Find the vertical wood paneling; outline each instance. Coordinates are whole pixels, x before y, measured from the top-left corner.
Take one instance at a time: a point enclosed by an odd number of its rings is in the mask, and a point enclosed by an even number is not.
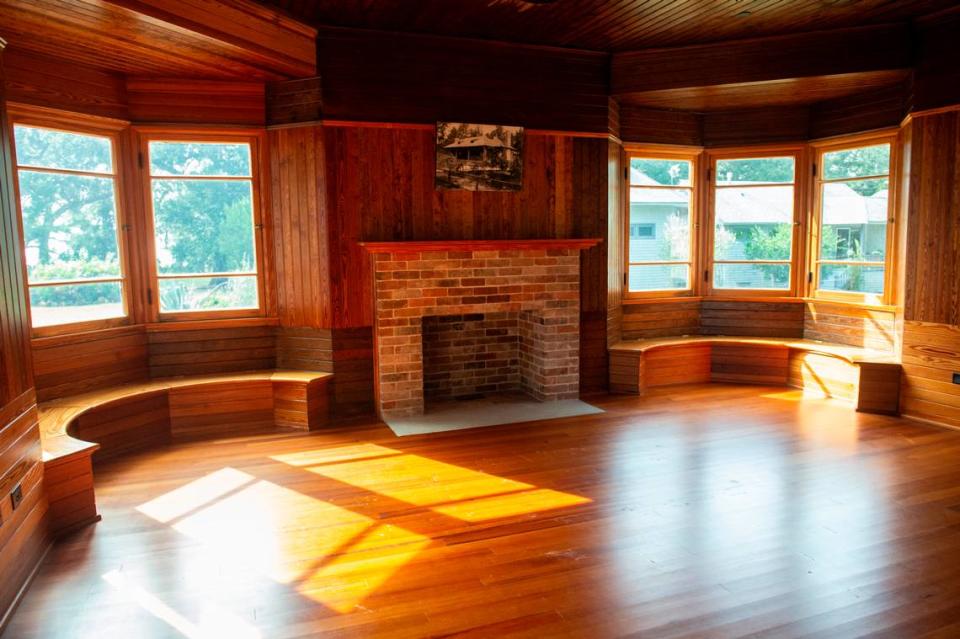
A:
[[[3,46],[0,42],[0,523],[0,620],[4,617],[48,544],[46,526],[47,500],[43,490],[43,471],[29,337],[29,319],[26,305],[19,222],[14,197],[12,152],[6,110],[3,67]],[[24,499],[15,511],[7,495],[19,484]]]
[[[918,117],[913,119],[912,132],[908,225],[905,267],[906,288],[904,303],[904,316],[906,320],[953,325],[960,325],[960,110]]]
[[[325,152],[322,127],[310,125],[271,130],[269,134],[271,176],[273,181],[272,196],[276,275],[278,298],[278,315],[283,326],[321,328],[330,328],[332,322],[330,299],[330,241],[326,203]]]
[[[904,414],[960,428],[960,385],[953,383],[953,373],[960,373],[960,112],[951,111],[913,118],[910,128],[909,181],[906,250],[904,261],[904,312],[902,357],[903,363],[901,409]]]

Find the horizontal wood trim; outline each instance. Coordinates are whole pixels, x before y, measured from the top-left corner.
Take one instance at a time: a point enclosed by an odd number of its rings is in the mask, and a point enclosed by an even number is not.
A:
[[[583,239],[551,239],[529,240],[470,240],[424,241],[373,242],[358,242],[359,246],[363,247],[368,253],[378,254],[387,253],[406,253],[448,251],[516,250],[575,249],[588,249],[603,242],[603,238],[585,238]]]

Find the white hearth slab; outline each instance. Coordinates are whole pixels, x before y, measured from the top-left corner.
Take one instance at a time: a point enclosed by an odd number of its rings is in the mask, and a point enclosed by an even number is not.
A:
[[[448,402],[430,406],[424,415],[409,417],[389,417],[384,420],[397,436],[404,436],[460,430],[489,426],[597,414],[604,413],[601,409],[576,399],[541,402],[522,396],[495,396],[488,398]]]

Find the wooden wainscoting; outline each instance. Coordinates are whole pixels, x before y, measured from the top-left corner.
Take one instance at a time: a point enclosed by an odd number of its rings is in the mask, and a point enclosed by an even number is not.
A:
[[[60,336],[32,339],[34,376],[36,380],[38,399],[42,401],[122,384],[143,381],[149,378],[147,339],[142,325]]]
[[[704,299],[701,304],[700,311],[701,335],[720,335],[795,338],[801,338],[803,334],[803,304],[796,302],[758,302],[734,300]]]
[[[960,384],[953,383],[953,375],[960,372],[960,326],[912,321],[905,321],[903,335],[903,362],[902,411],[904,415],[960,428]]]
[[[807,339],[839,343],[862,348],[893,353],[897,352],[896,311],[887,309],[873,309],[847,304],[818,301],[807,301],[803,311],[803,336]]]
[[[148,363],[151,378],[230,372],[237,371],[271,369],[276,366],[276,347],[275,328],[269,322],[248,326],[223,326],[211,328],[195,328],[198,323],[170,326],[162,324],[148,325],[146,330],[148,346]]]
[[[629,303],[623,305],[622,340],[630,340],[682,335],[700,335],[700,299],[658,302]]]

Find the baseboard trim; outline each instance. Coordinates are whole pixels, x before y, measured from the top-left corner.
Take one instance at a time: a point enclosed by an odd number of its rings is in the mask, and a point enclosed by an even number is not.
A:
[[[32,583],[53,546],[53,540],[48,540],[46,546],[35,563],[27,578],[21,586],[11,603],[0,619],[0,635],[3,634],[27,591]]]
[[[951,424],[946,423],[905,413],[901,413],[899,416],[903,418],[908,419],[936,427],[956,431],[960,431],[960,426],[956,426]]]

